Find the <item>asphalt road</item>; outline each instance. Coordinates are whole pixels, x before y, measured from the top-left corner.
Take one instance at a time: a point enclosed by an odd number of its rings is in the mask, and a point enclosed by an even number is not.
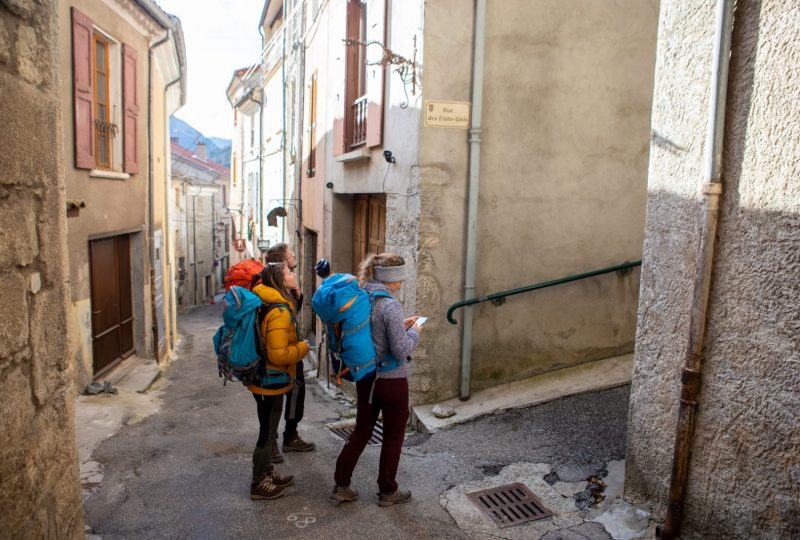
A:
[[[515,462],[550,463],[561,481],[579,481],[602,471],[608,461],[624,458],[628,387],[561,399],[541,406],[492,415],[431,436],[408,436],[398,476],[401,487],[413,490],[412,502],[383,509],[377,505],[376,479],[379,447],[366,448],[352,482],[362,495],[359,502],[336,507],[329,501],[334,463],[343,442],[324,426],[347,415],[349,407],[331,398],[313,380],[309,382],[305,418],[300,427],[302,437],[318,444],[315,453],[289,453],[278,471],[295,475],[296,482],[282,499],[271,501],[249,500],[250,460],[258,429],[253,398],[241,385],[221,386],[210,340],[221,318],[221,305],[198,308],[180,319],[182,339],[177,359],[165,370],[164,377],[171,383],[164,393],[161,411],[137,424],[128,426],[101,444],[92,457],[104,465],[104,477],[99,490],[85,499],[86,522],[102,539],[141,539],[372,538],[469,538],[475,535],[460,529],[439,503],[440,495],[450,487],[496,474],[504,466]]]

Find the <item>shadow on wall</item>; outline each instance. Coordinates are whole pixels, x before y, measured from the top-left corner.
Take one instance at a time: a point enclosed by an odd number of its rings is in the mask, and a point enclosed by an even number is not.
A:
[[[707,318],[702,381],[685,510],[684,529],[705,537],[786,537],[793,519],[796,525],[796,486],[781,472],[796,469],[800,434],[795,413],[800,407],[800,373],[791,359],[800,357],[800,312],[795,308],[800,302],[800,257],[796,256],[800,239],[800,211],[763,211],[739,207],[740,167],[733,162],[722,199]],[[626,497],[638,505],[653,504],[654,516],[664,517],[670,474],[682,367],[687,344],[696,250],[699,242],[701,201],[663,192],[650,192],[649,200],[634,371],[629,414],[629,434],[626,467]]]

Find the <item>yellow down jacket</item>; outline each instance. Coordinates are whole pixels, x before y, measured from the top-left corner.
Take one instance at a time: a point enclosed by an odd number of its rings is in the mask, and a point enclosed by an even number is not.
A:
[[[262,321],[261,330],[268,357],[267,370],[288,373],[293,379],[295,374],[295,365],[305,357],[309,350],[307,342],[299,341],[295,319],[294,304],[286,299],[274,288],[259,284],[251,290],[266,304],[285,304],[290,309],[276,308],[269,311]],[[248,389],[253,393],[265,395],[274,395],[287,393],[294,386],[291,379],[284,387],[275,388],[273,384],[266,388],[268,383],[265,377],[260,385],[248,385]]]

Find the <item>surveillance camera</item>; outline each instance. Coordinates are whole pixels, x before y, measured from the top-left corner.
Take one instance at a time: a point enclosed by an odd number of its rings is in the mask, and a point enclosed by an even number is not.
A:
[[[395,157],[393,156],[391,151],[386,149],[383,153],[384,159],[385,159],[387,163],[395,163],[396,161]]]
[[[333,189],[334,185],[332,182],[327,182],[326,185],[327,188],[332,189]]]

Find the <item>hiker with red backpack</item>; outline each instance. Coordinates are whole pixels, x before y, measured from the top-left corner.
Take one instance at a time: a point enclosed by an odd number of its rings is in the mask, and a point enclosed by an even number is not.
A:
[[[364,358],[349,363],[346,369],[340,364],[340,376],[350,370],[357,387],[357,409],[356,426],[338,457],[334,476],[335,486],[331,497],[336,503],[351,502],[358,499],[358,491],[350,486],[353,471],[372,434],[378,416],[382,411],[384,425],[377,483],[379,488],[379,506],[409,502],[412,492],[398,489],[396,477],[408,417],[410,362],[412,353],[419,341],[421,328],[417,323],[418,317],[403,318],[402,304],[391,295],[400,290],[403,282],[408,276],[408,267],[402,257],[391,252],[378,255],[370,254],[360,265],[358,283],[369,296],[367,309],[371,340],[375,358]],[[337,274],[329,278],[325,282],[332,290],[340,286],[355,285],[353,276]],[[320,289],[315,296],[315,310],[324,320],[328,311],[323,305],[327,292]],[[339,340],[355,338],[361,325],[340,331]],[[344,312],[354,303],[355,298],[337,312]]]
[[[293,376],[296,382],[294,386],[286,395],[284,407],[284,425],[282,451],[287,452],[307,452],[315,450],[316,445],[301,438],[298,432],[298,425],[304,416],[304,406],[306,389],[302,362],[297,362]],[[268,249],[267,254],[267,262],[284,262],[292,272],[296,267],[296,257],[287,243],[278,243]],[[289,291],[297,307],[297,313],[302,308],[303,296],[295,278],[295,287]],[[284,458],[278,448],[277,439],[272,448],[272,463],[284,463]]]
[[[280,497],[295,480],[291,475],[284,476],[277,473],[272,463],[272,449],[277,438],[284,394],[291,391],[295,384],[294,376],[297,364],[302,362],[309,349],[308,343],[299,339],[296,321],[298,308],[291,291],[297,289],[296,278],[285,262],[267,263],[260,275],[261,282],[251,290],[264,304],[264,315],[260,322],[260,331],[265,351],[265,367],[263,376],[259,380],[246,385],[256,399],[259,424],[259,435],[253,455],[253,473],[250,492],[252,499],[274,499]]]
[[[243,287],[249,290],[252,289],[252,283],[254,276],[259,276],[265,266],[255,259],[245,259],[231,266],[227,271],[223,281],[227,292],[233,286],[238,286]]]

